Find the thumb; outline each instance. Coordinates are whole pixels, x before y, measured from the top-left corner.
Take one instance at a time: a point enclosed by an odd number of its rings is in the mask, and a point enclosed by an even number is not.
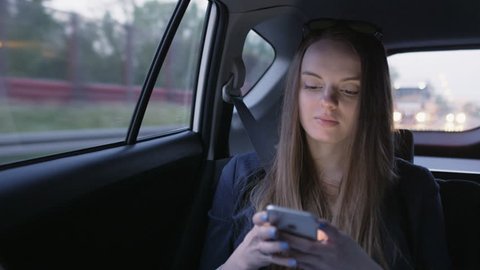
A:
[[[317,239],[319,241],[325,242],[330,241],[338,237],[339,232],[337,228],[332,225],[327,221],[319,218],[318,222]]]

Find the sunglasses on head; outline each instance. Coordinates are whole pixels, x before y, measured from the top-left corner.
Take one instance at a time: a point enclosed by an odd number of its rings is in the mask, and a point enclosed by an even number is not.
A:
[[[348,28],[358,33],[360,33],[374,36],[377,40],[382,41],[383,35],[380,29],[371,23],[360,21],[341,20],[335,19],[319,19],[317,20],[313,20],[307,23],[304,28],[304,36],[311,32],[322,31],[336,26],[340,26]]]

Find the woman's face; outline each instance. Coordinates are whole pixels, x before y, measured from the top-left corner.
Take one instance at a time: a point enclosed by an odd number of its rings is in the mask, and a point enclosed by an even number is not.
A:
[[[324,39],[313,43],[306,51],[302,62],[300,74],[299,107],[300,122],[306,133],[309,143],[334,144],[345,142],[353,135],[356,126],[357,112],[360,95],[361,62],[359,57],[351,47],[343,42]]]

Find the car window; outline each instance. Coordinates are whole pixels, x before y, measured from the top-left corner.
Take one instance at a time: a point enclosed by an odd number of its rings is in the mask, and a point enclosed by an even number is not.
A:
[[[245,95],[257,82],[271,65],[275,57],[275,53],[273,48],[264,38],[257,34],[254,30],[250,30],[246,38],[242,54],[242,58],[245,65],[246,73],[245,82],[241,89],[242,94]]]
[[[417,52],[395,54],[388,58],[393,86],[394,106],[394,120],[396,128],[402,128],[423,131],[433,131],[460,132],[480,127],[480,80],[478,80],[478,72],[480,68],[480,50],[453,50],[451,51]]]
[[[196,82],[202,43],[202,37],[204,26],[208,1],[202,0],[193,0],[190,3],[183,17],[163,64],[150,99],[139,133],[139,138],[160,135],[176,130],[190,128],[191,124],[191,116],[193,104],[193,92],[196,86]],[[141,32],[147,38],[151,31],[156,31],[156,26],[146,23]],[[153,47],[157,46],[158,40],[149,44]],[[155,15],[151,18],[155,20]]]
[[[83,1],[20,1],[4,1],[0,16],[0,164],[7,163],[106,144],[124,141],[142,85],[156,49],[178,1],[113,1],[109,0]]]

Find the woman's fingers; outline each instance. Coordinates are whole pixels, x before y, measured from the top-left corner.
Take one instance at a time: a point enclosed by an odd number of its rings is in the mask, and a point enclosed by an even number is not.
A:
[[[310,254],[317,254],[319,249],[321,249],[323,244],[321,242],[300,237],[296,236],[286,233],[281,233],[279,238],[284,241],[288,242],[292,250],[301,251],[299,252]]]
[[[287,252],[290,248],[289,244],[287,242],[283,241],[263,241],[259,243],[259,249],[261,253],[270,255],[278,253],[283,253]]]
[[[256,236],[261,240],[274,240],[278,238],[278,230],[276,227],[272,226],[256,226],[257,233]]]
[[[257,234],[256,232],[257,237],[263,240],[273,240],[277,239],[278,235],[278,231],[276,227],[272,226],[268,223],[268,219],[267,212],[263,211],[260,211],[255,214],[252,219],[255,226],[254,228],[257,230]]]
[[[249,268],[255,269],[272,264],[276,264],[288,267],[294,267],[297,265],[297,261],[292,258],[287,257],[290,246],[286,241],[278,241],[278,231],[276,227],[266,224],[262,226],[255,226],[246,236],[244,240],[240,245],[235,252],[241,255],[236,256],[237,262],[248,260]]]
[[[326,265],[326,260],[328,260],[331,256],[330,251],[321,252],[313,255],[303,252],[296,250],[292,249],[288,251],[288,256],[296,259],[298,267],[302,269],[329,269]]]
[[[325,220],[319,220],[317,236],[317,240],[313,240],[282,232],[268,222],[268,217],[266,211],[256,212],[252,219],[255,226],[247,235],[242,245],[245,255],[239,257],[250,258],[251,266],[260,267],[270,264],[275,264],[288,267],[299,267],[303,269],[316,269],[321,265],[326,267],[335,258],[335,254],[336,249],[345,238],[343,234]]]
[[[266,211],[260,211],[255,214],[252,219],[254,224],[260,226],[265,225],[263,224],[268,224],[268,216]]]
[[[298,267],[298,263],[296,259],[292,258],[284,257],[274,255],[270,257],[270,263],[287,267],[294,268]]]

